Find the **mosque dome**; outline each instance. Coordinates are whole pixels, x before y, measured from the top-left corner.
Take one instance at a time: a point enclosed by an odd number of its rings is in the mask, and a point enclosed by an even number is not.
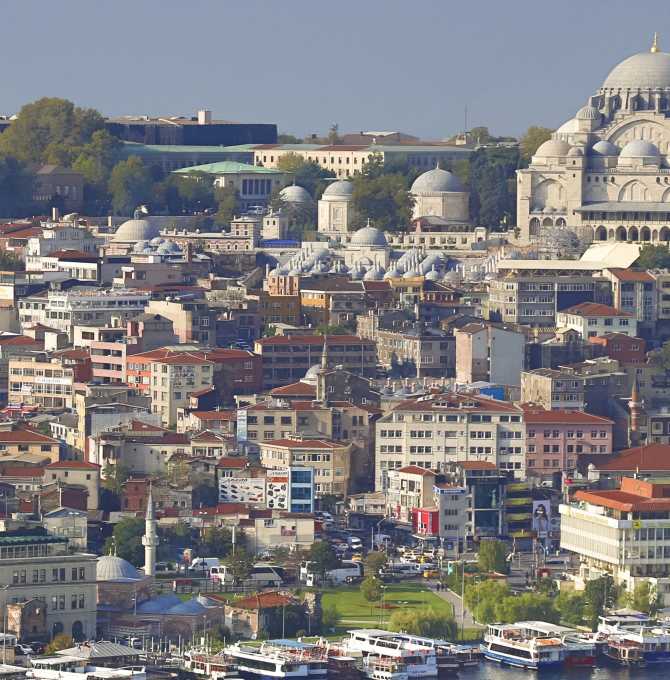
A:
[[[139,241],[134,245],[133,249],[133,253],[142,253],[149,245],[147,241]]]
[[[168,238],[169,239],[166,239],[163,245],[169,249],[169,251],[174,252],[181,252],[180,248],[179,247],[175,242]]]
[[[579,123],[577,119],[571,119],[567,121],[556,130],[557,133],[561,133],[566,134],[577,132],[579,131]]]
[[[590,151],[590,155],[597,156],[618,156],[620,153],[620,148],[613,144],[604,140],[601,140],[594,144]]]
[[[458,178],[450,172],[439,168],[435,168],[420,175],[413,183],[411,189],[411,193],[461,192],[465,192],[465,188]]]
[[[411,269],[405,273],[402,277],[403,279],[407,279],[422,276],[416,271]]]
[[[283,188],[279,194],[281,198],[290,203],[311,202],[312,198],[308,191],[302,187],[295,185],[290,185]]]
[[[670,54],[657,51],[650,51],[634,55],[626,59],[613,69],[604,82],[602,89],[608,90],[649,89],[670,89]]]
[[[567,155],[567,156],[572,157],[579,157],[584,156],[584,152],[582,148],[578,146],[573,146],[569,151]]]
[[[368,247],[385,247],[389,245],[383,233],[379,230],[371,226],[367,226],[356,231],[352,237],[350,244],[351,246]]]
[[[600,112],[592,106],[585,106],[578,111],[575,117],[576,119],[587,120],[600,120],[601,116]]]
[[[160,231],[156,226],[147,220],[143,219],[139,219],[139,212],[136,212],[136,218],[124,222],[119,228],[113,237],[113,241],[118,242],[129,242],[148,241],[153,238],[160,237]]]
[[[385,271],[377,266],[376,266],[366,272],[364,276],[364,280],[383,280]]]
[[[558,139],[550,139],[542,144],[537,150],[533,156],[543,157],[566,156],[572,146],[566,141]]]
[[[163,240],[166,240],[161,237],[159,236],[154,238],[149,241],[149,245],[150,245],[155,247],[160,245],[165,241]]]
[[[206,608],[195,599],[193,599],[168,609],[165,613],[172,615],[192,615],[202,613]]]
[[[390,279],[399,278],[403,275],[402,274],[401,272],[394,268],[391,268],[384,274],[383,279]]]
[[[625,158],[654,157],[660,157],[661,155],[657,147],[651,142],[644,140],[635,140],[630,142],[621,150],[620,157]]]
[[[510,250],[505,256],[503,259],[508,260],[516,260],[521,259],[521,255],[520,251],[516,250]]]
[[[141,580],[143,577],[132,564],[125,560],[116,556],[110,555],[98,557],[97,564],[97,581],[105,581],[119,579],[130,579]]]
[[[339,180],[334,182],[327,187],[323,194],[325,196],[350,196],[353,194],[354,188],[353,184],[351,182],[344,180]]]
[[[363,279],[366,272],[364,268],[358,266],[353,268],[349,272],[349,277],[354,280],[359,280]]]
[[[436,270],[434,265],[433,265],[430,271],[427,272],[425,276],[426,280],[433,281],[439,281],[441,277],[439,272]]]
[[[315,381],[321,370],[321,364],[315,364],[309,368],[303,380],[310,380]]]
[[[169,594],[152,600],[147,601],[137,606],[137,611],[143,613],[158,613],[163,612],[173,607],[181,604],[182,600],[176,595]]]
[[[291,269],[288,273],[288,276],[301,276],[303,272],[302,271],[302,270],[298,268],[293,268],[295,269]]]
[[[142,254],[155,254],[155,251],[150,247],[146,247],[142,252]]]
[[[167,244],[168,243],[163,243],[157,248],[156,253],[160,255],[168,255],[172,252],[170,248]]]

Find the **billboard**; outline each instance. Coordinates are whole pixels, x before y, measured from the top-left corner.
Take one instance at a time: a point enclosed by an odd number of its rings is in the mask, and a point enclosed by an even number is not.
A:
[[[245,443],[247,440],[247,410],[237,410],[237,443]]]
[[[267,477],[266,486],[267,504],[268,508],[285,510],[289,509],[289,499],[288,476],[277,476]]]
[[[265,503],[265,480],[254,478],[232,478],[228,477],[219,479],[219,503],[236,502]]]
[[[549,530],[551,532],[551,522],[550,524],[551,510],[550,505],[548,500],[543,500],[541,501],[533,501],[533,512],[532,529],[538,538],[547,538]]]

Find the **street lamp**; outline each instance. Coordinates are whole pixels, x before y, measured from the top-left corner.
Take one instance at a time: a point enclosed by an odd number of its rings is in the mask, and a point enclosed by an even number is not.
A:
[[[380,625],[383,626],[384,622],[384,614],[385,608],[384,610],[385,603],[384,605],[385,591],[387,586],[386,585],[382,585],[381,587],[382,591],[381,603],[380,618]]]

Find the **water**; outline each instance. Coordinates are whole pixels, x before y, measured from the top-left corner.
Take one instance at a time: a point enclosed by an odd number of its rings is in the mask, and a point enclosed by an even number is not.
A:
[[[614,666],[598,665],[592,668],[560,667],[552,667],[539,670],[528,670],[499,664],[495,662],[481,661],[478,667],[465,669],[459,672],[458,679],[463,680],[528,680],[534,677],[538,676],[552,680],[625,680],[642,678],[655,680],[668,677],[670,673],[667,665],[661,664],[657,667],[637,668],[630,668]]]

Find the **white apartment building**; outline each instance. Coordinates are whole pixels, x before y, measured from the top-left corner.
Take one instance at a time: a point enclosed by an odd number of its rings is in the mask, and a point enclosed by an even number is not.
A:
[[[446,393],[403,402],[376,422],[375,489],[384,492],[388,486],[388,471],[411,466],[442,471],[451,463],[467,461],[479,461],[491,463],[505,470],[514,470],[515,477],[524,479],[526,445],[523,412],[518,406],[477,395]]]
[[[100,246],[105,245],[105,239],[96,237],[75,221],[55,223],[51,222],[42,222],[41,225],[45,227],[40,235],[28,238],[25,257],[26,271],[38,271],[42,269],[42,258],[56,252],[67,250],[98,256]]]
[[[638,338],[638,320],[635,315],[603,304],[585,302],[578,305],[565,309],[557,314],[557,320],[556,324],[558,328],[569,328],[578,332],[583,340],[587,340],[592,337],[599,337],[609,333],[616,332]]]

